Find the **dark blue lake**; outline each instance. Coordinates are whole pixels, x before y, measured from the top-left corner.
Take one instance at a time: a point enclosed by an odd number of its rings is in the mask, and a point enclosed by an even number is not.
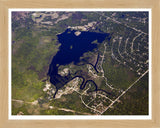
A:
[[[66,76],[60,76],[58,73],[58,67],[61,65],[66,65],[72,62],[74,62],[74,64],[76,64],[80,61],[80,57],[86,52],[91,51],[96,48],[98,44],[97,43],[93,43],[93,41],[97,40],[98,43],[101,43],[107,38],[109,41],[110,37],[110,34],[108,33],[101,33],[91,32],[81,31],[81,32],[78,36],[74,33],[77,31],[68,29],[66,31],[58,35],[57,34],[58,40],[61,45],[59,48],[59,50],[55,56],[53,58],[49,68],[48,74],[50,77],[50,82],[58,89],[64,86],[64,84],[68,83],[72,78],[70,78],[70,75]]]

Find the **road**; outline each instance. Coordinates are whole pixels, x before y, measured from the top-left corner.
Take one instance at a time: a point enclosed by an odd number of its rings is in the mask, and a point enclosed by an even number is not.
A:
[[[148,70],[144,73],[133,83],[124,91],[123,91],[121,95],[116,98],[105,110],[100,114],[102,114],[111,107],[114,103],[118,101],[120,97],[121,97],[134,85],[145,75],[150,71]]]
[[[101,113],[101,112],[95,109],[90,107],[86,104],[85,103],[82,98],[82,94],[80,97],[83,104],[88,108],[99,113]]]
[[[82,114],[85,115],[91,115],[91,113],[88,113],[76,111],[71,109],[61,108],[57,107],[54,107],[50,109],[57,109],[63,111],[69,112]]]
[[[120,24],[128,28],[130,28],[136,31],[143,33],[143,34],[148,35],[148,33],[146,33],[136,28],[130,26],[126,24],[121,23],[121,22],[114,19],[108,16],[104,15],[104,13],[100,15],[103,16],[107,18],[108,19],[109,19],[118,24]]]
[[[133,38],[132,42],[131,45],[132,43],[131,48],[131,53],[133,53],[133,46],[135,39],[139,37],[142,33],[139,34]]]

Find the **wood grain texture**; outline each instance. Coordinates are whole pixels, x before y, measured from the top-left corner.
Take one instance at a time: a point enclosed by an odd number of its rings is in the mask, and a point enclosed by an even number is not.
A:
[[[102,0],[47,0],[0,0],[0,128],[55,128],[95,128],[99,127],[104,128],[125,128],[123,127],[132,128],[160,128],[160,83],[160,49],[159,51],[160,45],[160,0]],[[8,120],[8,9],[10,8],[151,8],[152,10],[152,120]]]

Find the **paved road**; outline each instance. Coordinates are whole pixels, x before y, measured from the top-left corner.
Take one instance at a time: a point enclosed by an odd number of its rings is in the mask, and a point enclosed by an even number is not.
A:
[[[121,95],[116,98],[105,110],[100,114],[102,114],[111,107],[114,103],[118,101],[120,97],[121,97],[134,85],[145,75],[150,71],[148,70],[144,73],[133,83],[124,91],[123,91]]]

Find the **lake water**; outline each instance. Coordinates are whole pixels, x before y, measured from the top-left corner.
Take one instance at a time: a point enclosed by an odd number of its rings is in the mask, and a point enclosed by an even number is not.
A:
[[[86,52],[91,51],[96,48],[97,48],[97,43],[93,43],[93,41],[97,40],[98,43],[102,43],[108,36],[108,41],[110,38],[110,34],[108,33],[101,33],[91,32],[81,31],[78,36],[75,34],[76,30],[72,30],[68,29],[66,31],[58,35],[57,34],[58,40],[61,45],[59,48],[59,50],[55,56],[53,58],[49,68],[48,74],[50,77],[50,82],[55,86],[57,90],[62,87],[72,79],[70,76],[71,75],[66,76],[62,76],[58,74],[58,67],[61,65],[66,65],[71,63],[72,61],[75,65],[76,64],[80,61],[80,57]]]

